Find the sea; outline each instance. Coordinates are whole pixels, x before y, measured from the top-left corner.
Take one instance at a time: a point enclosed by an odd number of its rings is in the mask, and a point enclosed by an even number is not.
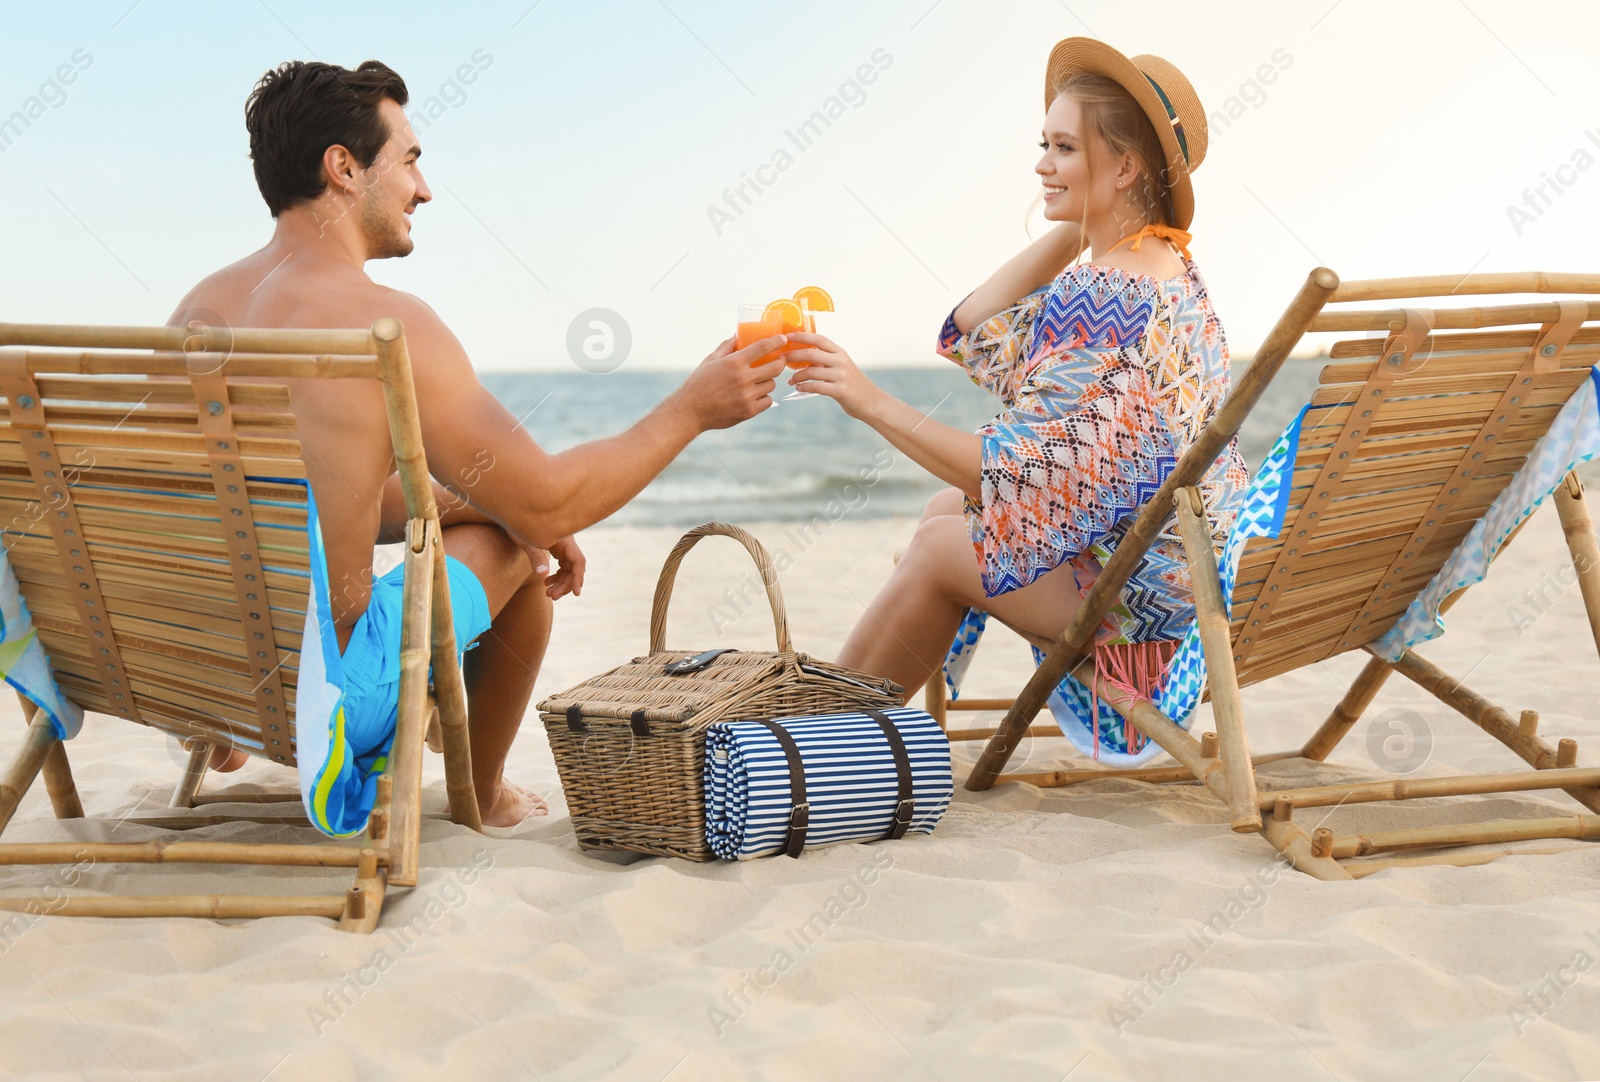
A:
[[[609,524],[643,526],[692,526],[712,519],[736,523],[810,521],[813,517],[864,519],[919,515],[928,499],[944,484],[888,444],[875,430],[846,416],[832,401],[820,396],[779,403],[746,423],[701,435],[633,501],[605,521]],[[578,371],[485,373],[479,378],[547,451],[555,452],[622,432],[660,403],[683,379],[682,372],[623,370],[603,374]],[[890,368],[867,373],[882,389],[954,428],[971,432],[999,412],[999,400],[972,383],[956,364]],[[1240,432],[1240,451],[1253,471],[1311,392],[1322,360],[1288,360]],[[1234,364],[1235,380],[1246,366]]]

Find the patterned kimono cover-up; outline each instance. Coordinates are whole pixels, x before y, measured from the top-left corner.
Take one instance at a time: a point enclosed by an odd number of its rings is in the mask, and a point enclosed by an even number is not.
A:
[[[939,352],[965,366],[974,382],[995,394],[1005,408],[977,432],[982,438],[981,498],[966,497],[965,512],[985,591],[990,598],[1028,585],[1050,571],[1067,564],[1081,594],[1088,590],[1136,517],[1218,409],[1228,390],[1228,348],[1200,272],[1191,258],[1184,274],[1166,281],[1104,265],[1081,264],[963,335],[949,317],[940,335]],[[1163,669],[1194,622],[1192,589],[1174,517],[1165,524],[1097,631],[1097,661],[1132,659],[1105,674],[1148,698],[1161,685]],[[1049,701],[1063,731],[1082,751],[1108,761],[1143,761],[1156,753],[1076,679],[1067,675]],[[1230,533],[1248,473],[1233,441],[1200,481],[1217,547]],[[987,616],[972,609],[959,630],[944,671],[954,697]]]

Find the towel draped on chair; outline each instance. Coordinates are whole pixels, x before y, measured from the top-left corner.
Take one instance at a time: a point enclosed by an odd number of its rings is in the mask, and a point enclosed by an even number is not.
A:
[[[47,655],[38,639],[18,581],[6,556],[4,547],[0,545],[0,676],[17,691],[46,713],[58,739],[65,740],[77,735],[81,727],[83,710],[64,695],[55,681]]]

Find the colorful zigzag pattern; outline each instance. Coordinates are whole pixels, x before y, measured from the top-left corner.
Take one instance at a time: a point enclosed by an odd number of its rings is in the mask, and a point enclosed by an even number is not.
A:
[[[1051,570],[1069,563],[1083,589],[1099,573],[1139,509],[1161,485],[1186,449],[1215,413],[1228,389],[1228,348],[1198,269],[1191,259],[1185,277],[1164,281],[1102,265],[1082,264],[963,335],[949,317],[940,335],[939,352],[965,366],[974,382],[996,394],[1006,408],[978,431],[983,443],[982,496],[966,500],[968,524],[988,597],[1023,588]],[[1174,520],[1169,520],[1107,617],[1100,641],[1107,644],[1179,639],[1193,621],[1192,591]],[[1201,481],[1218,546],[1231,529],[1248,473],[1232,444]]]

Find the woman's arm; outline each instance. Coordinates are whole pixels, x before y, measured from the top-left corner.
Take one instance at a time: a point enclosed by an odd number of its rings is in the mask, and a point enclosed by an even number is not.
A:
[[[1083,249],[1080,226],[1074,221],[1057,225],[999,268],[990,278],[977,288],[955,309],[953,316],[957,329],[964,334],[993,315],[1015,304],[1021,299],[1054,279]]]
[[[981,497],[982,440],[979,436],[933,420],[929,415],[881,390],[858,418],[868,424],[894,446],[942,481],[975,498]]]
[[[788,340],[805,346],[786,355],[791,362],[802,361],[811,366],[797,371],[790,378],[791,385],[836,399],[847,415],[867,423],[893,445],[936,477],[977,498],[981,492],[982,438],[934,420],[929,415],[883,391],[863,375],[850,357],[828,338],[817,334],[793,333]]]

